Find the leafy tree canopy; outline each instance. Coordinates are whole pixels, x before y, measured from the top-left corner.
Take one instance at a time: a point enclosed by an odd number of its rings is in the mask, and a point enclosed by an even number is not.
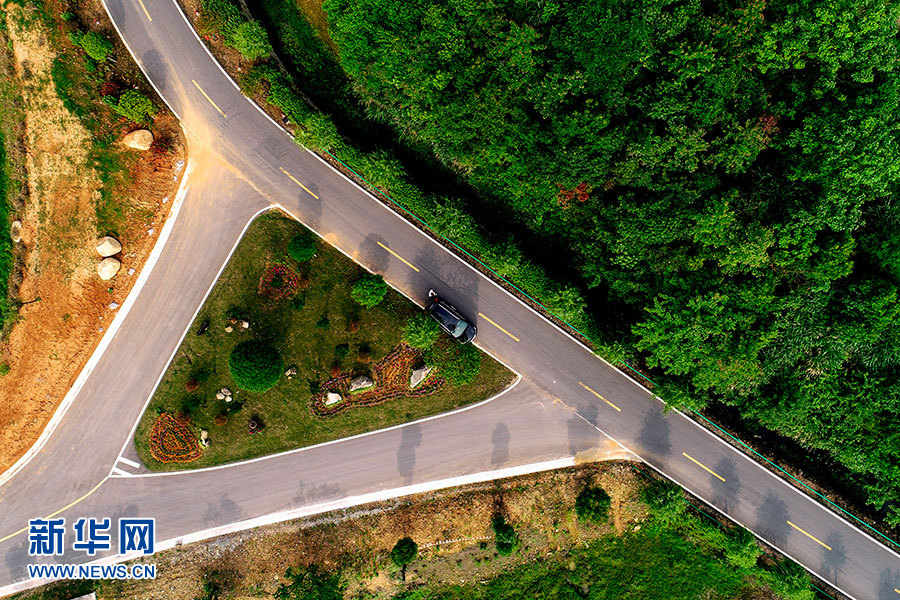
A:
[[[387,292],[387,285],[382,276],[373,274],[367,273],[354,283],[351,290],[351,297],[364,307],[371,308],[379,304],[383,299]]]
[[[284,369],[284,365],[281,357],[277,350],[267,342],[254,340],[249,340],[238,344],[232,351],[229,360],[230,373],[237,386],[247,391],[260,393],[268,390],[276,384]]]

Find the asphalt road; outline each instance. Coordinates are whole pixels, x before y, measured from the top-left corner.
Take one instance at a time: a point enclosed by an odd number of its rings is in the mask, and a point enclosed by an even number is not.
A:
[[[58,514],[70,520],[83,516],[156,516],[159,539],[189,541],[223,527],[251,526],[272,513],[301,514],[384,494],[406,493],[430,482],[554,460],[561,464],[580,451],[601,445],[608,435],[853,598],[900,598],[900,557],[676,411],[666,414],[649,393],[419,231],[310,153],[304,151],[242,95],[205,50],[172,0],[107,0],[106,6],[121,35],[152,83],[193,134],[191,150],[215,156],[198,162],[205,166],[191,175],[191,186],[162,255],[118,333],[45,448],[25,468],[0,488],[0,540],[22,529],[30,517],[45,516],[78,501]],[[277,204],[421,304],[432,287],[479,324],[478,344],[522,374],[524,379],[510,392],[484,405],[429,421],[251,463],[194,473],[157,476],[113,476],[82,500],[116,466],[120,474],[137,471],[116,459],[156,382],[249,218],[268,204]],[[19,534],[0,541],[0,588],[27,579],[25,535]]]

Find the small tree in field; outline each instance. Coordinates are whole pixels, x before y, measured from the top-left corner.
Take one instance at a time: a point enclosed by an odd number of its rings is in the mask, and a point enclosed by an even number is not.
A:
[[[605,523],[608,518],[608,513],[611,503],[611,499],[604,489],[599,487],[587,487],[576,497],[575,508],[578,519],[599,524]]]
[[[500,555],[510,555],[515,550],[518,540],[514,529],[511,524],[506,523],[505,518],[501,515],[495,515],[492,520],[492,526],[495,536],[497,550]]]
[[[372,308],[382,301],[387,292],[387,285],[382,276],[368,273],[364,275],[353,284],[350,296],[365,308]]]
[[[284,368],[283,362],[277,350],[266,342],[252,340],[239,343],[233,350],[229,359],[229,366],[232,377],[238,387],[251,392],[262,393],[273,387],[277,382]]]
[[[409,319],[404,327],[403,340],[410,346],[414,348],[425,350],[433,346],[440,333],[438,323],[426,313],[418,313]]]
[[[416,558],[418,549],[417,545],[410,537],[404,537],[397,542],[391,552],[390,556],[392,561],[401,568],[401,575],[404,582],[406,566],[410,564]]]
[[[316,240],[312,234],[305,232],[295,235],[290,241],[288,247],[288,253],[290,257],[299,262],[304,262],[311,259],[316,254]]]

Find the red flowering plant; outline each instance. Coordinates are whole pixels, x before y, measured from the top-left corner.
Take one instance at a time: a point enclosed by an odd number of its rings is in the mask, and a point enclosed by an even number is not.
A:
[[[190,462],[200,457],[201,453],[198,441],[191,431],[186,422],[180,422],[167,413],[163,412],[159,416],[154,424],[150,434],[149,445],[152,457],[160,462],[165,463],[177,462],[182,463]]]
[[[276,301],[287,299],[293,297],[302,286],[303,281],[301,276],[288,265],[281,263],[276,263],[267,267],[264,271],[259,281],[258,294],[264,297]]]
[[[435,393],[443,388],[445,382],[442,378],[435,376],[429,377],[414,389],[408,388],[411,372],[415,366],[421,363],[421,352],[402,343],[372,367],[372,378],[375,386],[362,391],[349,393],[350,383],[355,376],[353,373],[342,373],[329,379],[320,386],[320,392],[310,398],[310,408],[314,415],[325,417],[334,415],[343,410],[352,407],[377,405],[396,398],[425,396]],[[330,405],[325,404],[328,392],[338,392],[344,397],[344,401]]]

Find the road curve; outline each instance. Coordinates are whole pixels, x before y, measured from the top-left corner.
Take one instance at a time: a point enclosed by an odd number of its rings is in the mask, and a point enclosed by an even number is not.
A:
[[[228,524],[245,523],[273,512],[322,505],[348,497],[486,471],[568,457],[600,443],[606,434],[848,595],[860,599],[900,599],[900,557],[678,412],[665,413],[649,393],[449,252],[309,152],[304,151],[238,91],[197,38],[173,1],[106,0],[105,5],[117,29],[147,76],[195,138],[192,148],[209,148],[220,162],[193,180],[161,258],[114,339],[44,450],[0,490],[0,540],[24,527],[28,518],[47,515],[83,496],[107,475],[152,389],[249,218],[270,203],[280,205],[339,248],[421,304],[432,287],[478,321],[480,345],[521,373],[525,380],[513,391],[485,405],[427,422],[247,464],[190,474],[113,478],[60,516],[155,516],[162,538],[175,539]],[[24,581],[28,558],[22,534],[0,541],[0,587]]]

